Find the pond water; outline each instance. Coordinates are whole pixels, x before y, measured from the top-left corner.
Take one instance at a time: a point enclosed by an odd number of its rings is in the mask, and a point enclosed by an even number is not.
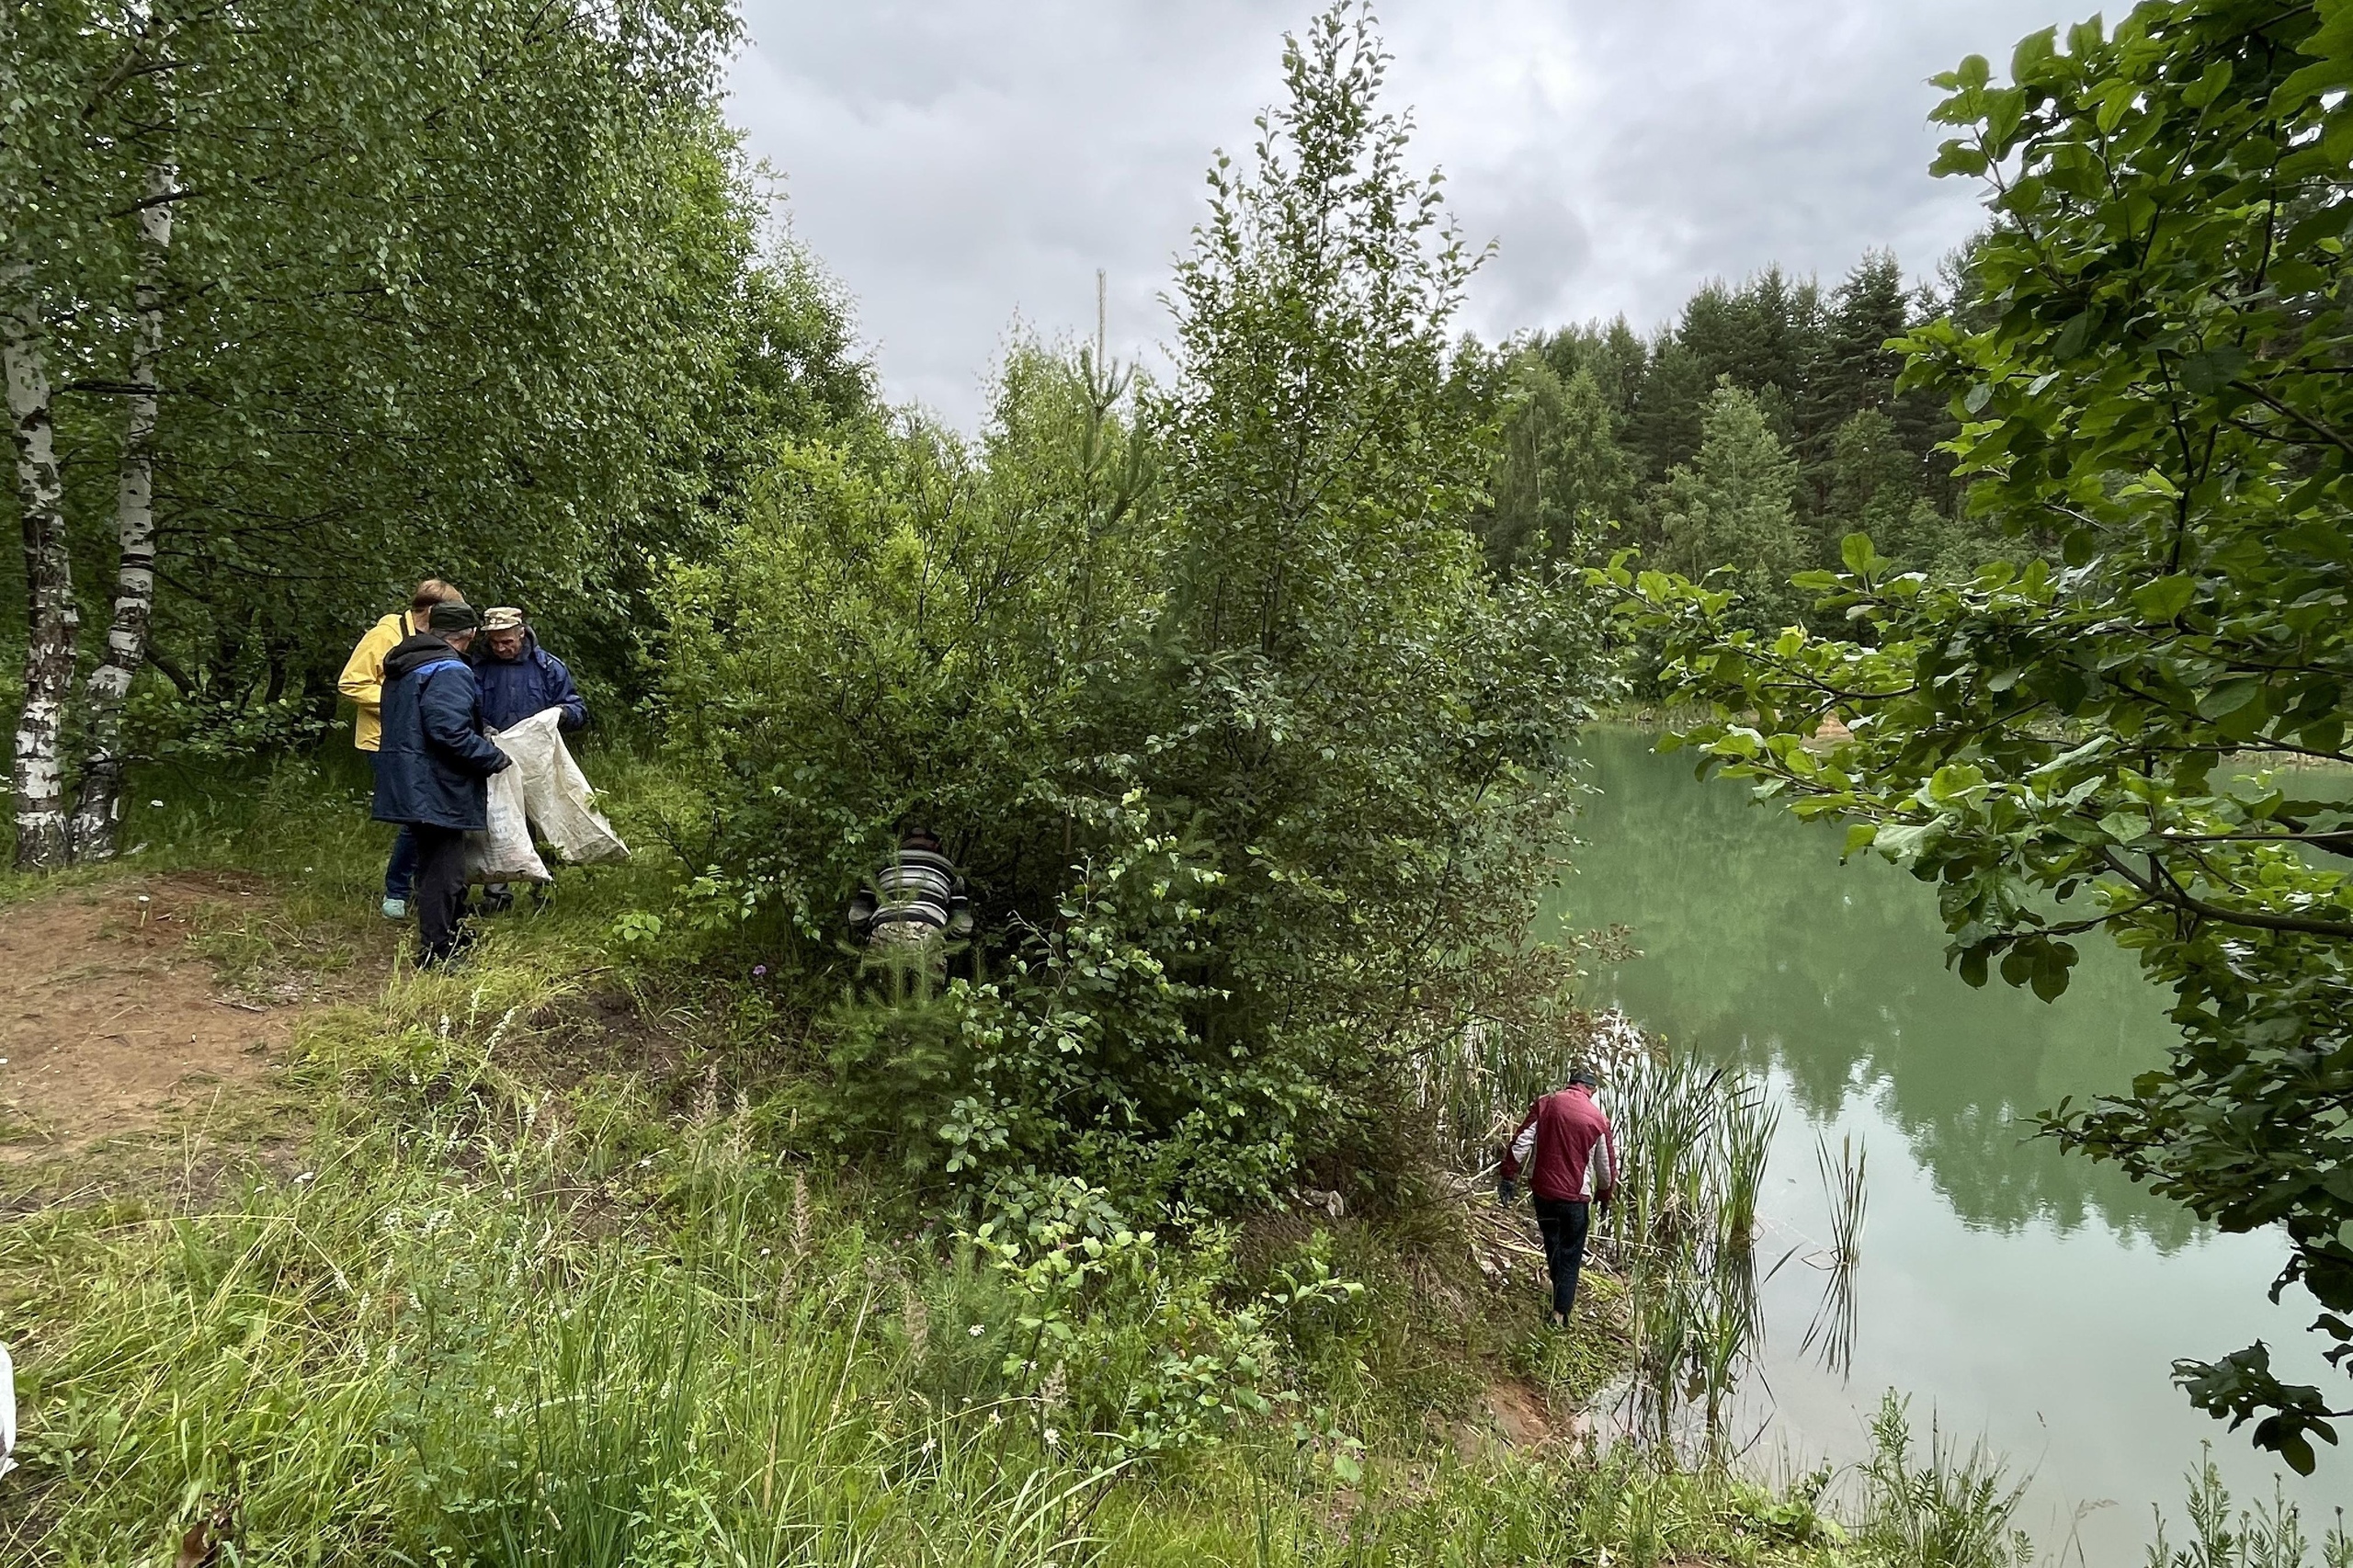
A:
[[[1646,733],[1598,728],[1583,747],[1598,791],[1579,823],[1575,869],[1553,897],[1550,915],[1571,929],[1624,924],[1640,956],[1595,974],[1591,990],[1677,1046],[1765,1074],[1781,1102],[1758,1252],[1761,1268],[1829,1236],[1829,1200],[1815,1161],[1817,1137],[1860,1139],[1870,1160],[1867,1217],[1858,1251],[1851,1359],[1842,1372],[1803,1344],[1827,1277],[1794,1259],[1764,1285],[1766,1337],[1735,1434],[1760,1469],[1800,1471],[1868,1452],[1867,1420],[1888,1388],[1911,1396],[1914,1426],[1924,1437],[1931,1410],[1948,1435],[1984,1439],[2032,1481],[2020,1517],[2052,1562],[2140,1563],[2156,1503],[2178,1524],[2184,1475],[2208,1440],[2235,1498],[2268,1499],[2278,1476],[2314,1536],[2353,1495],[2353,1452],[2324,1450],[2318,1475],[2301,1481],[2189,1406],[2167,1376],[2176,1357],[2210,1358],[2266,1338],[2281,1370],[2327,1387],[2333,1379],[2303,1331],[2314,1307],[2300,1290],[2274,1307],[2264,1292],[2287,1251],[2275,1234],[2220,1234],[2104,1167],[2032,1137],[2032,1118],[2063,1098],[2118,1090],[2165,1051],[2165,996],[2099,937],[2087,938],[2071,991],[2053,1006],[1998,984],[1974,992],[1946,968],[1933,889],[1874,858],[1839,866],[1840,830],[1754,804],[1737,781],[1696,782],[1685,756],[1655,755]]]

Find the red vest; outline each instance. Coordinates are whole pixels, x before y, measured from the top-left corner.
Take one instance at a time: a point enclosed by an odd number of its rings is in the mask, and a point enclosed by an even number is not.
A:
[[[1557,1201],[1589,1200],[1613,1191],[1620,1176],[1613,1131],[1609,1120],[1585,1088],[1574,1087],[1539,1097],[1533,1104],[1503,1156],[1502,1174],[1506,1179],[1518,1178],[1524,1163],[1529,1169],[1528,1185],[1533,1196]]]

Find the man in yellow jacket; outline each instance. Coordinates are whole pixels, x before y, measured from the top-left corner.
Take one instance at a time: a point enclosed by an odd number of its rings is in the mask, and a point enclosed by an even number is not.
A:
[[[366,633],[353,651],[338,680],[339,692],[356,705],[355,746],[373,758],[381,744],[382,677],[385,658],[404,639],[426,630],[431,609],[439,603],[465,603],[463,596],[454,585],[437,577],[417,584],[408,611],[384,616]],[[405,920],[417,863],[417,851],[408,826],[403,825],[394,839],[384,880],[383,915],[393,920]]]

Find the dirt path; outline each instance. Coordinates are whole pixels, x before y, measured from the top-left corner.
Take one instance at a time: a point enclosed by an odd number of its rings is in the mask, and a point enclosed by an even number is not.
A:
[[[273,905],[264,884],[232,875],[179,874],[132,878],[40,896],[0,913],[0,1166],[79,1153],[110,1140],[149,1132],[183,1114],[256,1090],[280,1060],[301,1014],[327,997],[290,984],[248,983],[224,990],[215,960],[267,918]]]

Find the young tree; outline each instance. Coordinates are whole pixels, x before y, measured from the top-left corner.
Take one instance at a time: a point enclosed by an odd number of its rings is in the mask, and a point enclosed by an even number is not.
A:
[[[1336,7],[1286,43],[1284,102],[1262,116],[1253,154],[1212,170],[1211,209],[1176,275],[1177,381],[1133,399],[1089,357],[1017,354],[981,447],[910,436],[884,460],[802,447],[777,464],[718,564],[682,571],[668,687],[677,755],[713,801],[712,828],[691,846],[719,907],[757,919],[775,910],[816,940],[911,816],[937,831],[969,874],[982,915],[974,964],[931,1004],[838,1008],[824,1028],[835,1112],[916,1169],[1010,1199],[1040,1172],[1082,1174],[1139,1205],[1177,1200],[1206,1210],[1269,1201],[1319,1159],[1364,1174],[1396,1164],[1409,1057],[1518,984],[1557,996],[1558,959],[1527,941],[1570,796],[1559,752],[1601,683],[1588,611],[1548,573],[1493,583],[1470,529],[1498,455],[1486,360],[1456,347],[1452,330],[1470,264],[1427,179],[1405,169],[1406,125],[1377,101],[1386,59],[1362,9]]]
[[[2182,1039],[2165,1065],[2088,1108],[2059,1107],[2046,1131],[2234,1232],[2278,1226],[2292,1251],[2271,1291],[2309,1290],[2330,1361],[2353,1372],[2353,814],[2275,765],[2352,761],[2347,701],[2353,689],[2353,6],[2255,0],[2140,5],[2110,36],[2096,21],[2020,42],[2006,86],[1975,57],[1947,77],[1939,119],[1966,130],[1939,154],[1938,171],[1988,178],[1996,222],[1972,255],[1983,312],[1915,332],[1905,381],[1947,395],[1961,429],[1951,447],[1978,508],[2018,540],[2058,536],[2063,562],[1990,566],[1963,585],[1898,574],[1859,536],[1814,586],[1870,632],[1869,643],[1715,633],[1724,597],[1658,576],[1618,577],[1679,641],[1685,686],[1754,717],[1695,733],[1715,764],[1759,778],[1806,814],[1850,816],[1849,851],[1870,845],[1937,885],[1962,977],[2063,991],[2079,934],[2109,931],[2174,995]],[[2353,1400],[2279,1378],[2261,1344],[2175,1369],[2192,1400],[2307,1472]],[[1854,737],[1819,756],[1799,738],[1832,708],[1850,720]]]
[[[1491,483],[1491,502],[1477,524],[1492,567],[1501,572],[1574,560],[1599,540],[1601,528],[1622,517],[1634,491],[1631,461],[1615,438],[1616,421],[1592,372],[1580,369],[1563,381],[1545,359],[1529,353],[1515,358],[1510,374],[1511,408],[1503,424],[1501,453]]]
[[[1701,445],[1692,464],[1672,470],[1653,504],[1659,519],[1658,558],[1677,571],[1699,577],[1725,566],[1747,612],[1768,629],[1790,623],[1801,607],[1788,579],[1807,566],[1811,554],[1792,506],[1796,465],[1770,428],[1756,397],[1733,385],[1727,375],[1704,407]]]

